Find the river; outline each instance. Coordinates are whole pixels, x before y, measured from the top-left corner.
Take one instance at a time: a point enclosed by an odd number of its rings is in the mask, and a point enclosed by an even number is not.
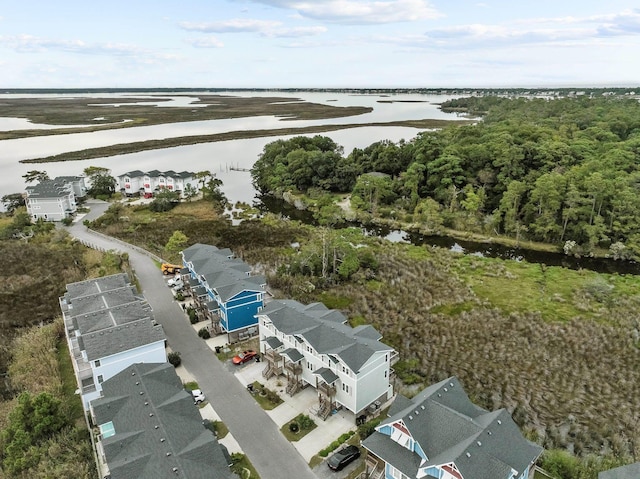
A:
[[[136,169],[142,170],[155,169],[161,170],[192,171],[211,170],[224,182],[225,195],[233,202],[242,201],[251,203],[256,193],[250,185],[250,178],[248,172],[234,171],[231,167],[247,169],[251,167],[266,144],[286,136],[238,140],[192,145],[72,162],[55,162],[43,164],[21,164],[20,160],[121,143],[185,136],[221,133],[232,131],[313,126],[321,124],[336,124],[384,122],[421,119],[458,119],[455,114],[442,112],[437,105],[452,96],[409,94],[387,95],[372,95],[326,92],[224,92],[225,95],[252,96],[276,96],[338,106],[362,106],[374,108],[370,113],[348,117],[323,120],[285,120],[272,116],[176,123],[64,135],[55,135],[0,141],[0,165],[3,173],[0,178],[0,196],[24,190],[22,175],[33,169],[46,170],[51,178],[60,175],[77,175],[90,165],[110,168],[114,176]],[[347,154],[354,148],[363,148],[379,140],[411,140],[420,130],[414,128],[396,127],[365,127],[334,131],[325,133],[343,147]],[[173,96],[164,93],[159,97],[141,94],[132,95],[138,98],[167,99],[156,103],[159,107],[185,106],[198,97]],[[35,125],[18,118],[0,118],[0,131],[27,128],[53,129],[51,125]],[[131,95],[110,93],[83,95],[89,97],[112,97],[117,105],[118,99]],[[0,102],[4,97],[25,95],[0,95]],[[48,95],[28,95],[44,97]]]

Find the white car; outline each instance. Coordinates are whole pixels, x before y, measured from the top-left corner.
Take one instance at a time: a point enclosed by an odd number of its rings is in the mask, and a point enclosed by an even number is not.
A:
[[[203,392],[199,389],[195,389],[191,391],[191,393],[194,399],[194,404],[199,404],[205,401],[205,396]]]
[[[172,278],[167,281],[167,285],[174,288],[177,287],[183,287],[184,285],[182,278],[179,276],[175,276],[177,277]]]

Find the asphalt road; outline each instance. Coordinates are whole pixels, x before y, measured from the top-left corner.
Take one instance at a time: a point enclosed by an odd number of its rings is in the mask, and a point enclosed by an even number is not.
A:
[[[211,350],[197,335],[182,310],[174,300],[164,278],[153,261],[147,256],[114,240],[93,234],[81,222],[67,228],[74,237],[103,249],[127,252],[133,269],[143,289],[143,294],[153,309],[155,318],[163,327],[171,349],[180,352],[183,365],[194,377],[214,408],[255,468],[262,479],[317,479],[301,455],[282,435],[275,424],[250,395],[242,384],[228,371]],[[101,215],[109,205],[101,203],[90,203],[91,212],[82,219],[92,219]]]

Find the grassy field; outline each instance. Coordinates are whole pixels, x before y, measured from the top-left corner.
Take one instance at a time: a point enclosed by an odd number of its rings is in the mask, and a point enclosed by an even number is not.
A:
[[[73,151],[45,157],[20,160],[21,163],[40,163],[83,160],[95,158],[99,158],[173,147],[239,139],[245,139],[287,135],[299,135],[370,126],[401,126],[425,129],[445,127],[453,123],[464,123],[465,121],[455,121],[426,119],[424,120],[414,120],[379,123],[332,125],[321,125],[308,127],[267,129],[259,130],[245,130],[206,135],[200,135],[186,136],[111,145],[102,147]]]
[[[351,238],[353,243],[370,249],[380,266],[373,277],[356,275],[352,281],[333,283],[309,276],[287,276],[286,267],[299,250],[291,248],[292,242],[321,244],[321,233],[312,227],[269,217],[262,222],[252,221],[233,228],[224,221],[213,219],[207,206],[185,205],[167,215],[149,216],[148,212],[130,209],[121,213],[130,219],[104,227],[106,232],[142,245],[165,244],[175,228],[187,234],[189,244],[200,242],[231,248],[247,262],[260,266],[277,295],[306,302],[320,301],[347,314],[352,324],[373,324],[384,336],[383,341],[399,350],[400,362],[394,366],[400,379],[395,387],[410,396],[424,386],[453,375],[458,376],[471,398],[486,409],[507,408],[529,437],[548,447],[573,448],[578,454],[608,449],[619,455],[629,454],[632,437],[640,444],[640,426],[633,419],[633,411],[640,410],[640,323],[636,312],[640,309],[640,277],[602,274],[520,262],[460,255],[439,248],[388,243],[371,237]]]

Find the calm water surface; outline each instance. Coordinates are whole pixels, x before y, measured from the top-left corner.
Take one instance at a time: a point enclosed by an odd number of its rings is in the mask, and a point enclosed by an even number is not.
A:
[[[115,176],[134,169],[146,170],[150,169],[188,171],[210,170],[223,180],[225,192],[231,201],[252,201],[256,193],[251,186],[249,172],[231,171],[231,167],[250,168],[266,144],[286,136],[219,142],[178,147],[82,161],[35,164],[20,164],[19,160],[114,144],[182,136],[222,133],[230,131],[311,126],[321,124],[336,124],[382,122],[416,119],[457,119],[456,115],[439,111],[438,105],[450,96],[409,94],[389,95],[357,95],[344,93],[318,92],[285,93],[281,92],[224,92],[223,95],[254,96],[269,97],[274,96],[328,104],[332,106],[364,106],[373,108],[372,113],[342,118],[310,121],[284,120],[270,116],[179,123],[130,128],[116,130],[0,141],[0,195],[23,191],[25,185],[21,175],[32,169],[46,170],[50,176],[81,174],[87,166],[100,166],[110,168]],[[377,141],[386,139],[396,142],[402,139],[409,140],[422,130],[400,127],[363,127],[323,133],[344,147],[346,155],[354,148],[363,148]],[[114,97],[114,105],[125,96],[153,99],[159,107],[188,106],[197,97],[163,95],[155,97],[149,95],[91,94],[82,97]],[[0,118],[0,131],[12,129],[26,120],[12,118]],[[0,95],[0,101],[5,97],[28,96],[24,95]],[[51,95],[64,101],[65,95]],[[65,97],[79,97],[76,93]],[[166,98],[170,101],[157,101]]]

